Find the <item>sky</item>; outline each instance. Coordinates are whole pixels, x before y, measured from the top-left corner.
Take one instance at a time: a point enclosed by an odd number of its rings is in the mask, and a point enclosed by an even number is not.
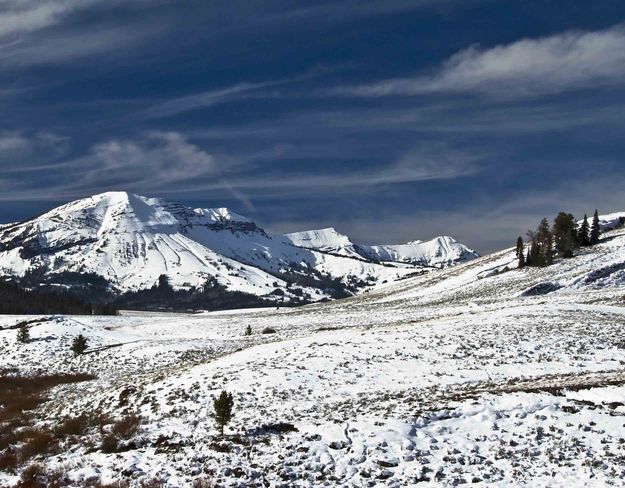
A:
[[[355,1],[234,0],[205,2],[153,0],[0,0],[0,223],[28,219],[62,203],[105,191],[122,190],[203,207],[228,207],[276,233],[334,226],[358,243],[391,244],[449,234],[482,253],[513,245],[518,235],[561,210],[576,214],[625,210],[625,3],[621,0],[523,0],[413,0]]]

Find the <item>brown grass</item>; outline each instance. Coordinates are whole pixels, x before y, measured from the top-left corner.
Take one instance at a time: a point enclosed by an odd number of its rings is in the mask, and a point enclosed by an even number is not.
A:
[[[13,449],[9,448],[0,453],[0,471],[15,473],[18,466],[18,458]]]
[[[44,456],[59,452],[59,436],[47,428],[36,426],[35,410],[43,403],[48,401],[47,394],[50,389],[58,385],[74,383],[90,380],[96,377],[86,374],[62,374],[35,376],[22,375],[12,371],[0,370],[0,469],[15,472],[19,466],[26,464],[33,458],[37,456]],[[38,464],[31,464],[22,471],[22,479],[20,486],[26,487],[33,486],[54,486],[49,482],[40,483],[46,472],[41,472],[43,468]]]
[[[89,485],[92,488],[130,488],[130,484],[129,481],[125,480],[119,480],[121,481],[117,481],[110,483],[103,484],[101,481],[98,481],[93,484]]]
[[[155,478],[153,479],[149,479],[140,481],[139,486],[139,487],[144,488],[163,488],[166,486],[166,482],[162,481],[161,479]]]
[[[100,449],[105,453],[112,453],[127,449],[120,448],[121,441],[131,439],[137,435],[142,419],[143,418],[135,414],[129,414],[112,424],[108,433],[103,433]]]
[[[192,488],[215,488],[216,485],[211,481],[206,478],[202,477],[194,480],[192,484]]]
[[[31,430],[25,440],[19,451],[19,458],[24,462],[36,456],[41,455],[41,456],[58,453],[59,449],[59,442],[57,438],[49,432],[43,429],[41,430]]]
[[[2,405],[2,409],[0,409],[0,422],[10,421],[16,417],[21,416],[24,412],[33,410],[43,403],[48,400],[45,395],[51,388],[64,384],[71,384],[95,379],[95,376],[87,374],[61,374],[38,376],[30,376],[15,374],[6,374],[0,374],[0,405]]]
[[[142,421],[141,417],[135,414],[129,414],[113,424],[111,431],[116,437],[123,439],[129,439],[133,437],[137,434],[140,425]]]
[[[113,421],[109,417],[100,412],[96,412],[84,413],[74,417],[68,417],[60,424],[56,426],[54,430],[57,435],[64,436],[81,436],[86,434],[95,427],[101,428],[105,425],[109,424]]]
[[[23,469],[20,478],[20,480],[17,485],[18,488],[47,488],[46,477],[46,469],[44,465],[40,463],[33,463]]]

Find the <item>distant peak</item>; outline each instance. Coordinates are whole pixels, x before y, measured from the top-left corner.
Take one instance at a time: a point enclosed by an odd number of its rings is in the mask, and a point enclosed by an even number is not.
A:
[[[328,228],[317,229],[286,234],[286,237],[294,244],[303,247],[318,249],[332,249],[350,246],[352,243],[348,237],[338,232],[332,227],[326,227]]]

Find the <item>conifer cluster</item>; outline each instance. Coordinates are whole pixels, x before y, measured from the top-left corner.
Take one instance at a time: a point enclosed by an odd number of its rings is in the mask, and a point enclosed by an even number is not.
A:
[[[536,230],[527,231],[528,242],[526,246],[522,236],[518,237],[516,245],[516,254],[519,268],[527,266],[542,267],[552,264],[555,257],[570,258],[574,256],[575,251],[581,247],[591,246],[598,243],[601,231],[599,222],[598,211],[595,210],[591,226],[589,225],[587,215],[585,215],[581,225],[578,225],[576,219],[571,213],[559,212],[551,227],[546,217],[542,219]]]

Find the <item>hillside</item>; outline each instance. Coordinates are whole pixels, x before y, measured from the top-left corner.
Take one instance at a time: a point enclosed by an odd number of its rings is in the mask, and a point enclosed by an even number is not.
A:
[[[432,266],[455,264],[476,257],[475,253],[454,241],[451,254],[448,238],[430,244],[417,260],[396,255],[387,260],[368,252],[359,255],[318,247],[298,246],[291,237],[268,233],[252,221],[225,208],[207,209],[191,209],[183,205],[121,192],[111,192],[72,202],[52,210],[31,221],[0,227],[0,274],[17,278],[28,286],[46,285],[74,289],[79,285],[90,285],[92,294],[99,298],[153,288],[164,274],[175,289],[201,289],[215,283],[225,292],[239,292],[260,297],[269,302],[305,302],[348,296],[381,283],[393,281]]]
[[[487,482],[496,486],[603,486],[625,477],[625,406],[625,343],[621,329],[625,320],[625,229],[606,231],[598,245],[582,249],[576,257],[542,268],[516,269],[513,248],[409,279],[351,298],[292,309],[223,312],[189,315],[131,313],[117,317],[55,317],[31,325],[32,342],[18,347],[14,330],[6,330],[20,318],[0,318],[0,356],[4,367],[51,372],[79,371],[97,375],[97,380],[57,387],[39,415],[52,425],[63,417],[100,409],[117,420],[130,411],[144,418],[137,430],[120,437],[116,452],[103,453],[97,431],[61,441],[72,449],[47,455],[47,464],[69,463],[68,474],[76,481],[100,476],[103,481],[161,479],[171,487],[189,486],[203,476],[222,486],[238,486],[247,481],[270,486],[361,486],[444,485]],[[212,401],[223,388],[234,393],[235,417],[220,440],[212,414]],[[88,354],[73,358],[67,347],[78,332],[89,338]],[[3,474],[0,482],[14,483],[17,475]],[[270,326],[276,333],[261,333]]]

